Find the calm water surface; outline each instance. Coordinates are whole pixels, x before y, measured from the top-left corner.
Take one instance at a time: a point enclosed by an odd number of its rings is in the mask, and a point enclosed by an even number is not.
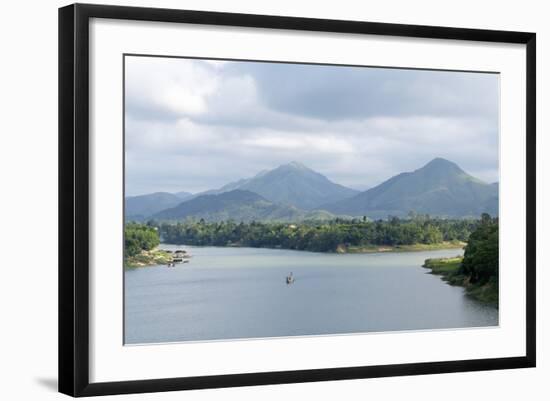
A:
[[[191,247],[163,245],[163,249],[187,249],[193,256],[189,263],[170,268],[159,266],[125,270],[125,340],[127,344],[183,341],[348,333],[400,330],[475,327],[498,325],[498,310],[480,303],[464,295],[463,288],[450,286],[421,266],[426,258],[461,255],[462,250],[448,250],[402,253],[356,254],[342,255],[283,250],[243,248]],[[285,276],[292,271],[296,280],[292,285],[285,284]]]

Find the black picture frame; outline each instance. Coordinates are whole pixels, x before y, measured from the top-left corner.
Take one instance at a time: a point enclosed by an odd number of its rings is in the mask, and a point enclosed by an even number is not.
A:
[[[59,259],[59,391],[72,396],[84,396],[181,390],[335,380],[534,367],[536,363],[536,259],[536,206],[535,153],[536,139],[536,33],[378,23],[259,15],[98,5],[74,4],[59,9],[59,254],[70,255]],[[388,365],[254,373],[113,382],[90,383],[89,376],[89,182],[89,119],[88,112],[89,80],[88,76],[89,46],[89,22],[91,18],[150,21],[227,26],[377,35],[524,44],[526,48],[526,170],[527,174],[526,213],[526,352],[524,356],[515,357]]]

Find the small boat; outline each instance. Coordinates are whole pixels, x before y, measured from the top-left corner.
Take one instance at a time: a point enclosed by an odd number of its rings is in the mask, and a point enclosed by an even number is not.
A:
[[[174,256],[177,258],[191,258],[191,256],[187,251],[183,250],[177,250],[174,252]]]
[[[167,262],[167,267],[176,267],[176,264],[182,264],[189,263],[189,260],[185,259],[186,260],[174,260],[168,263]]]
[[[178,263],[185,263],[185,259],[189,259],[192,256],[185,251],[183,250],[177,250],[173,253],[172,260],[173,262]]]
[[[292,284],[295,280],[293,276],[293,275],[292,271],[287,277],[286,275],[286,284]]]
[[[171,262],[175,264],[184,263],[188,263],[190,258],[191,258],[191,255],[184,250],[176,250],[173,254]]]

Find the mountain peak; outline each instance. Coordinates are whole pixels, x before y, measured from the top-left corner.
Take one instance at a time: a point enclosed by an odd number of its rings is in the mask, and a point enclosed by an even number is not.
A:
[[[358,192],[334,183],[324,176],[301,163],[296,161],[292,161],[286,164],[283,164],[261,175],[257,176],[241,185],[237,188],[248,190],[256,193],[268,200],[277,203],[292,205],[298,208],[312,210],[319,205],[353,196]]]
[[[426,213],[437,216],[456,217],[476,216],[484,212],[489,212],[494,215],[498,214],[498,194],[494,186],[489,185],[467,174],[456,164],[448,160],[438,157],[415,171],[399,174],[390,178],[377,186],[350,198],[322,207],[330,212],[355,216],[365,215],[372,218],[384,218],[389,215],[398,216],[406,216],[409,211],[413,210],[419,213]]]
[[[457,164],[446,159],[440,157],[436,157],[426,164],[419,170],[429,170],[433,169],[453,171],[462,173],[463,171]]]
[[[296,161],[292,161],[288,163],[280,166],[280,167],[284,167],[302,170],[312,170],[310,169],[302,163]]]

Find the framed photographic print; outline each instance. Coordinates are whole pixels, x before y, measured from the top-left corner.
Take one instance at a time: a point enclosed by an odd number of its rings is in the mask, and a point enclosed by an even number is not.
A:
[[[83,396],[532,367],[535,362],[535,34],[531,33],[194,11],[77,4],[59,9],[59,248],[64,257],[59,260],[59,390],[65,394]]]

